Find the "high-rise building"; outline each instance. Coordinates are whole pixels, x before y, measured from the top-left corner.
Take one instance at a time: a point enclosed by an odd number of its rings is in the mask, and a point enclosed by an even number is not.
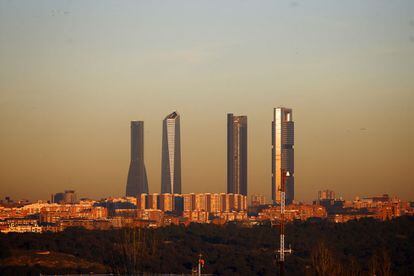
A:
[[[65,190],[63,198],[64,203],[69,204],[75,204],[77,200],[76,197],[75,191],[73,190]]]
[[[64,193],[57,193],[53,195],[52,198],[52,203],[64,203]]]
[[[137,197],[137,209],[146,209],[148,198],[148,194],[144,193],[143,193],[138,196]]]
[[[159,195],[158,193],[154,193],[152,194],[148,194],[146,202],[147,203],[146,206],[147,209],[159,209]]]
[[[274,108],[273,112],[272,133],[272,200],[276,203],[280,204],[280,196],[282,181],[282,171],[286,173],[286,203],[289,204],[294,200],[294,124],[292,116],[292,109],[281,107],[279,108]]]
[[[170,212],[174,210],[174,196],[173,194],[165,193],[159,195],[159,209],[160,209],[165,212],[170,211]]]
[[[251,196],[251,206],[257,206],[264,205],[266,204],[266,200],[264,195],[260,195],[256,194]]]
[[[247,116],[234,116],[231,113],[227,115],[227,193],[230,193],[247,195]]]
[[[220,211],[220,195],[216,193],[215,193],[211,195],[211,199],[209,204],[208,205],[208,211],[211,212],[215,213]]]
[[[318,191],[318,199],[321,200],[334,200],[335,198],[335,192],[331,190],[327,190],[329,189],[326,190]]]
[[[169,194],[161,194],[155,193],[153,194],[141,194],[137,199],[137,209],[141,210],[144,209],[159,209],[165,212],[178,212],[205,211],[211,213],[241,211],[247,210],[247,196],[239,194],[213,193]]]
[[[60,193],[52,194],[51,202],[53,203],[64,204],[74,204],[78,201],[77,200],[76,194],[74,190],[65,190],[64,193]]]
[[[196,199],[196,195],[193,193],[189,194],[184,194],[183,197],[183,210],[186,211],[192,211],[196,209],[196,203],[195,205]]]
[[[195,206],[195,210],[203,211],[207,211],[207,201],[206,194],[200,193],[201,194],[196,194]]]
[[[126,188],[126,196],[130,196],[135,197],[143,193],[148,193],[148,183],[146,171],[144,161],[144,121],[131,121],[131,158],[128,176]]]
[[[167,116],[163,121],[162,152],[161,192],[162,193],[181,194],[181,161],[180,138],[180,115],[175,111]]]
[[[228,194],[224,193],[220,193],[219,198],[220,196],[220,211],[224,212],[229,211],[229,207]]]
[[[178,214],[182,214],[182,213],[184,209],[184,199],[182,195],[183,194],[174,194],[173,197],[173,210]]]

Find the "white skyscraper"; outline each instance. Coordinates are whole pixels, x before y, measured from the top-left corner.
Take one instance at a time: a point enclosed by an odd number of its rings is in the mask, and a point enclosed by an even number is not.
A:
[[[181,161],[180,138],[180,116],[177,112],[173,112],[166,117],[163,122],[162,154],[162,168],[161,193],[181,194]]]

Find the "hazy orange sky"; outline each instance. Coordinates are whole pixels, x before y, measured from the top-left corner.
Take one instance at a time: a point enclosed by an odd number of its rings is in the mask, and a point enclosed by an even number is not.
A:
[[[145,120],[145,156],[150,192],[160,192],[162,118],[175,109],[181,114],[181,124],[183,192],[226,192],[226,116],[228,112],[248,116],[249,150],[248,192],[264,194],[269,200],[271,187],[271,124],[273,107],[284,106],[293,108],[295,127],[295,188],[297,200],[309,201],[315,198],[318,190],[328,188],[346,198],[387,193],[406,199],[414,200],[414,1],[95,1],[3,1],[0,6],[0,197],[49,199],[50,194],[67,189],[75,189],[81,197],[124,196],[129,160],[131,120]]]

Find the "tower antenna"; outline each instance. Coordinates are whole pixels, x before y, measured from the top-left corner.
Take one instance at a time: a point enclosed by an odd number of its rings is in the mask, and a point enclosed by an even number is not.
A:
[[[285,247],[285,223],[284,219],[285,214],[286,192],[286,179],[290,176],[289,172],[283,169],[281,170],[282,176],[282,181],[280,189],[280,243],[280,247],[278,251],[279,255],[279,259],[280,275],[283,276],[285,275],[285,253],[292,253],[292,249],[291,248],[287,249]]]

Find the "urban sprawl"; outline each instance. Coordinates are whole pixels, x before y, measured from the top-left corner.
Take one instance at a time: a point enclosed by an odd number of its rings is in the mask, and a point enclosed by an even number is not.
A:
[[[328,220],[338,223],[364,218],[386,220],[405,215],[414,216],[414,202],[403,201],[396,197],[385,195],[345,200],[336,197],[334,192],[329,190],[319,191],[317,199],[310,205],[294,200],[294,124],[291,109],[282,107],[273,109],[271,159],[272,165],[271,188],[272,200],[269,204],[263,195],[252,195],[249,203],[247,197],[247,116],[227,115],[227,193],[181,193],[181,164],[180,115],[176,112],[167,115],[163,121],[161,184],[161,193],[149,193],[147,176],[144,161],[144,121],[131,121],[131,160],[127,180],[125,197],[94,200],[83,198],[78,200],[75,191],[71,190],[53,194],[49,200],[32,203],[26,200],[12,200],[9,196],[0,201],[0,231],[4,233],[17,232],[58,232],[70,227],[83,227],[87,229],[103,230],[127,227],[162,227],[172,225],[187,225],[191,223],[211,223],[221,225],[227,223],[238,223],[247,227],[266,223],[277,224],[281,217],[280,202],[286,203],[283,216],[284,221]]]

